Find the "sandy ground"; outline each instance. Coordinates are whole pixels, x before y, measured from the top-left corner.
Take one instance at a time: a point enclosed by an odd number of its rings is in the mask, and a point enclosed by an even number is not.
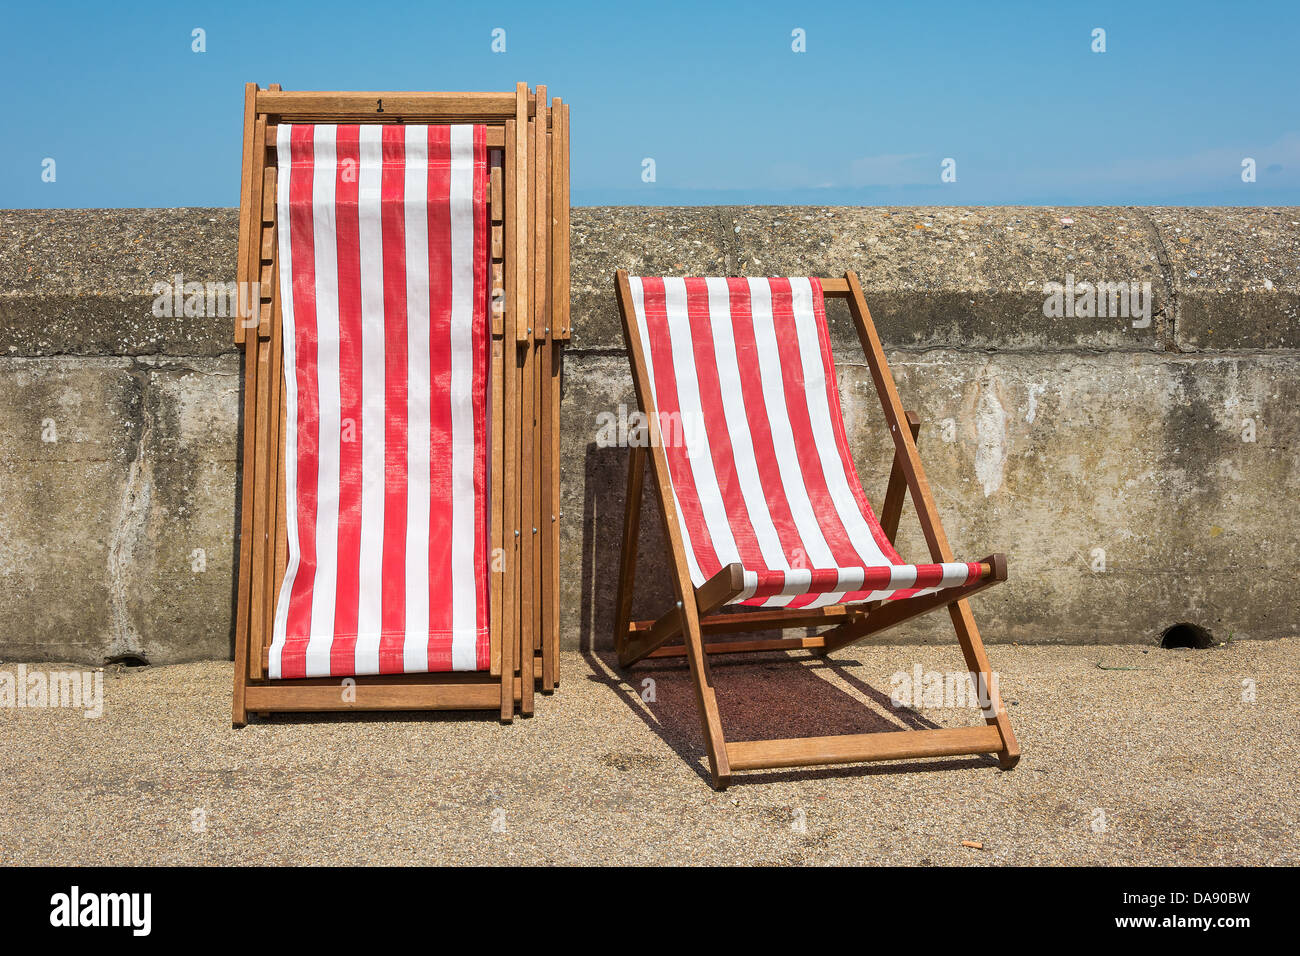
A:
[[[681,664],[659,664],[634,670],[635,692],[605,658],[566,652],[556,695],[538,698],[536,716],[504,726],[489,714],[277,716],[236,731],[229,724],[231,664],[220,662],[105,672],[103,717],[86,720],[77,709],[0,709],[0,864],[517,864],[521,863],[918,864],[1300,864],[1300,640],[1236,643],[1196,652],[1123,646],[990,647],[1024,755],[1017,769],[1004,773],[987,757],[739,775],[724,794],[709,788],[693,695]],[[851,650],[833,664],[716,659],[715,673],[725,725],[734,738],[845,733],[914,726],[955,726],[977,722],[974,710],[932,707],[901,713],[889,705],[890,676],[899,671],[959,669],[956,650],[885,645]],[[653,678],[654,703],[640,700],[646,677]]]

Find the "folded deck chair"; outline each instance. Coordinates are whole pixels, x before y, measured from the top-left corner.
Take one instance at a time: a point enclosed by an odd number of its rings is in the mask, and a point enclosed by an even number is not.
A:
[[[244,482],[240,527],[233,722],[241,727],[250,712],[366,709],[483,709],[531,713],[533,687],[554,647],[537,631],[548,618],[543,542],[519,533],[523,521],[535,523],[558,476],[544,474],[542,425],[558,417],[558,399],[541,380],[567,330],[567,248],[552,250],[560,227],[567,231],[567,108],[520,83],[513,93],[292,93],[249,85],[246,92],[244,178],[241,200],[239,279],[259,282],[259,295],[236,321],[236,341],[245,346]],[[552,333],[550,312],[564,317]]]
[[[713,781],[724,788],[734,771],[931,756],[995,753],[1005,769],[1014,765],[1020,754],[966,599],[1006,578],[1006,560],[1000,553],[972,562],[954,562],[914,444],[916,419],[904,412],[857,278],[851,271],[839,279],[631,278],[620,269],[615,280],[638,400],[646,421],[649,442],[631,449],[617,609],[616,651],[623,667],[648,657],[686,656],[695,685]],[[806,649],[826,654],[930,610],[947,607],[969,670],[981,691],[993,696],[985,726],[726,743],[708,666],[708,654]],[[824,295],[847,298],[896,450],[881,517],[877,520],[858,479],[846,437],[824,308]],[[649,454],[671,558],[677,605],[656,621],[630,621],[645,455]],[[893,547],[905,491],[910,493],[931,553],[931,564],[909,564]],[[702,634],[825,626],[816,636],[704,643]],[[715,614],[728,605],[748,605],[747,609]]]

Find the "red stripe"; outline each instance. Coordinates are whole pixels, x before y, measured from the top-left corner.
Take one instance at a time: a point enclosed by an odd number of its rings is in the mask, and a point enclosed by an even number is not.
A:
[[[668,431],[664,446],[674,489],[699,569],[706,579],[719,571],[721,564],[707,527],[682,436],[680,401],[673,363],[673,343],[669,332],[664,283],[660,277],[643,279],[643,302],[654,380],[655,402],[660,419],[661,431]]]
[[[765,561],[742,492],[725,413],[713,337],[707,280],[700,278],[685,279],[687,313],[690,327],[705,434],[724,507],[741,562],[746,567],[764,567]]]
[[[849,486],[880,550],[894,565],[905,563],[881,528],[862,486],[849,447],[838,388],[825,310],[824,297],[819,277],[809,279],[813,292],[813,307],[823,364],[826,374],[827,400],[837,448]]]
[[[793,434],[796,456],[804,486],[821,531],[837,568],[864,566],[868,562],[855,549],[829,491],[812,426],[805,384],[805,374],[794,315],[792,290],[789,279],[770,279],[769,283],[774,327],[788,419]],[[833,590],[839,574],[834,573],[828,587],[814,587],[806,595],[792,599],[788,606],[799,607],[811,603],[818,594]],[[814,580],[825,580],[825,576],[814,575]],[[827,374],[834,379],[833,369]]]
[[[486,469],[487,445],[486,391],[488,352],[492,344],[486,330],[490,292],[487,273],[488,248],[487,165],[486,126],[477,123],[474,127],[474,290],[473,342],[481,344],[473,352],[474,488],[476,502],[485,503],[488,497]],[[476,657],[478,669],[489,669],[491,658],[488,595],[487,524],[486,507],[480,506],[475,508],[475,562],[473,571],[475,579],[477,636]]]
[[[758,346],[755,338],[749,282],[742,278],[728,279],[731,319],[746,418],[760,481],[771,518],[784,554],[792,567],[808,567],[810,563],[802,538],[796,526],[781,476],[772,434],[770,413],[763,395]],[[774,574],[781,574],[781,584],[760,589],[747,603],[763,603],[757,599],[780,591],[784,584],[784,571],[772,569]]]
[[[403,669],[403,643],[405,628],[405,546],[407,507],[407,318],[404,201],[405,126],[385,125],[382,132],[381,217],[385,327],[385,510],[384,514],[382,632],[379,655],[380,673],[401,673]]]
[[[335,213],[337,228],[337,268],[338,290],[340,404],[338,541],[334,638],[330,648],[331,675],[354,675],[358,618],[362,473],[362,340],[359,221],[358,216],[359,126],[341,124],[336,131]]]
[[[452,540],[453,536],[452,469],[453,454],[451,333],[452,323],[452,262],[450,205],[450,127],[431,125],[428,129],[427,215],[429,300],[429,386],[430,463],[428,564],[429,628],[427,655],[429,671],[450,670],[452,663],[453,583]]]
[[[295,336],[294,341],[297,393],[296,429],[298,453],[296,476],[297,522],[300,559],[292,585],[286,619],[286,641],[281,654],[281,674],[287,678],[306,676],[305,653],[312,627],[311,612],[316,563],[317,468],[319,435],[319,393],[317,377],[317,336],[313,210],[314,126],[294,126],[291,131],[289,220]]]

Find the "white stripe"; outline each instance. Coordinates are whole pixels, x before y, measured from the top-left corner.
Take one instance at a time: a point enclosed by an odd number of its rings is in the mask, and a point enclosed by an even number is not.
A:
[[[428,126],[407,126],[405,144],[405,210],[408,379],[407,430],[407,509],[405,574],[406,628],[403,646],[403,670],[410,673],[428,670],[429,608],[429,578],[428,571],[430,488],[430,379],[428,229]]]
[[[889,592],[911,588],[915,584],[917,576],[917,570],[915,565],[897,565],[892,568],[889,585]]]
[[[277,174],[277,238],[278,242],[283,361],[286,372],[284,386],[285,418],[285,470],[286,500],[285,515],[288,544],[288,559],[275,614],[268,672],[269,678],[278,679],[282,676],[282,655],[287,635],[287,613],[292,589],[301,558],[297,519],[296,431],[297,421],[297,386],[295,356],[295,330],[292,285],[292,257],[290,204],[291,142],[292,125],[280,124],[277,129],[277,154],[281,159]],[[243,528],[241,536],[241,548],[252,548],[252,528]]]
[[[315,128],[312,213],[317,327],[317,370],[319,405],[318,428],[318,471],[316,525],[316,568],[312,591],[311,637],[306,649],[306,675],[310,677],[330,675],[330,652],[334,634],[336,600],[341,412],[339,365],[339,329],[337,267],[337,227],[335,203],[336,153],[335,126],[322,125]]]
[[[360,245],[361,335],[361,465],[362,469],[359,562],[359,594],[355,659],[357,674],[378,674],[382,619],[384,510],[385,506],[385,332],[381,198],[382,188],[382,131],[379,125],[360,125],[358,184],[358,220]]]
[[[473,345],[475,220],[474,213],[474,127],[454,124],[450,132],[451,159],[450,176],[451,329],[450,333],[452,454],[451,490],[452,520],[452,669],[469,671],[477,669],[477,576],[475,565],[475,436],[473,406],[474,349]]]
[[[642,346],[654,407],[658,409],[658,400],[656,390],[651,349],[645,312],[643,283],[639,277],[631,277],[630,285]],[[688,567],[693,585],[698,586],[704,583],[705,579],[697,563],[689,530],[683,515],[677,491],[673,486],[672,491]],[[669,485],[673,484],[669,475]]]

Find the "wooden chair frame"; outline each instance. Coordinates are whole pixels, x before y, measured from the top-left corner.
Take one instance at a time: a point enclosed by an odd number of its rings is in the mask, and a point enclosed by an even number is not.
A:
[[[234,653],[233,725],[244,726],[249,712],[367,710],[481,709],[498,711],[503,722],[533,711],[533,685],[540,679],[546,691],[555,685],[558,636],[558,547],[543,558],[544,549],[522,530],[527,522],[537,523],[543,491],[558,501],[557,455],[542,456],[541,426],[549,424],[547,436],[558,435],[559,390],[542,387],[540,371],[558,359],[558,343],[568,337],[568,107],[557,98],[548,105],[543,87],[533,94],[524,82],[504,93],[292,92],[246,85],[238,269],[241,293],[258,283],[258,301],[242,293],[234,340],[244,349],[243,465]],[[484,672],[271,680],[266,675],[275,604],[287,563],[284,478],[284,375],[275,231],[276,127],[278,123],[483,123],[487,129],[492,307],[489,370],[490,547],[493,561],[490,579],[491,667]],[[555,620],[554,634],[542,632],[542,623]]]
[[[648,424],[649,447],[631,447],[616,607],[615,649],[621,666],[628,667],[645,658],[686,657],[695,688],[714,787],[724,789],[737,771],[966,754],[995,753],[1004,770],[1016,765],[1020,749],[997,689],[967,598],[1007,579],[1005,555],[995,554],[983,560],[981,577],[970,584],[915,598],[809,609],[766,609],[735,613],[715,613],[744,590],[740,564],[729,565],[698,587],[693,586],[676,514],[668,467],[626,270],[617,270],[615,281],[638,402]],[[725,740],[709,665],[710,654],[806,649],[824,655],[919,615],[947,607],[968,669],[992,697],[993,709],[984,726],[735,742]],[[850,271],[840,278],[820,279],[825,297],[846,298],[894,444],[895,455],[880,517],[883,530],[893,543],[906,494],[910,494],[934,563],[954,560],[915,443],[920,420],[904,410],[857,276]],[[631,621],[642,494],[648,455],[657,493],[665,538],[670,550],[676,605],[655,621]],[[815,636],[705,643],[704,634],[827,626]]]

